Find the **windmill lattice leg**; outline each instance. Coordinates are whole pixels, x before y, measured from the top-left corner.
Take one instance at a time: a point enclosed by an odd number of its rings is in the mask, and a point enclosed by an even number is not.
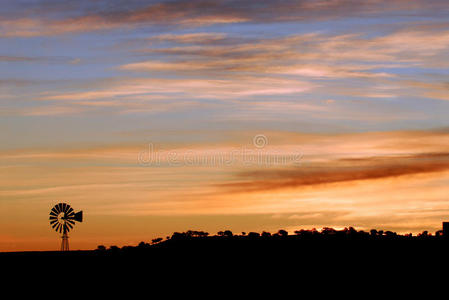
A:
[[[64,233],[62,237],[61,251],[69,251],[69,246],[68,237],[67,233]]]

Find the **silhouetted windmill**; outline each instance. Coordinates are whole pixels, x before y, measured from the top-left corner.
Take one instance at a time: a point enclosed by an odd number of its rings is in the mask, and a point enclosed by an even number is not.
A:
[[[50,214],[50,223],[51,227],[57,231],[55,232],[63,233],[62,238],[61,251],[68,251],[69,249],[68,237],[68,233],[73,227],[75,225],[75,221],[82,222],[83,218],[83,214],[82,211],[75,213],[71,206],[65,203],[58,203],[51,209]]]

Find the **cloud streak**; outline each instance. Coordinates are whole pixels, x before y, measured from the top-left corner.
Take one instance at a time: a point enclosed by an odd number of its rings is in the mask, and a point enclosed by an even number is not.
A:
[[[311,20],[326,20],[350,17],[374,16],[380,13],[391,13],[412,14],[418,11],[422,14],[447,11],[446,2],[441,0],[428,1],[420,0],[411,2],[406,0],[373,0],[354,3],[352,0],[291,0],[279,2],[257,2],[250,0],[237,1],[231,0],[210,1],[198,0],[179,0],[162,2],[144,1],[139,3],[125,4],[115,1],[109,2],[100,9],[89,9],[90,3],[83,1],[76,5],[64,1],[72,11],[66,11],[61,3],[44,2],[29,9],[27,14],[14,8],[0,18],[0,36],[16,36],[27,37],[104,30],[139,26],[158,25],[205,26],[213,24],[248,22],[255,23],[286,22],[299,22]],[[35,10],[41,13],[46,12],[46,18],[31,18],[27,16]]]
[[[403,28],[384,35],[371,37],[361,34],[342,34],[332,35],[320,33],[311,33],[272,38],[239,38],[221,33],[173,34],[156,36],[142,41],[148,43],[148,47],[139,49],[137,53],[154,59],[139,61],[118,66],[119,70],[144,74],[160,74],[180,76],[192,76],[214,78],[230,77],[245,74],[256,77],[264,76],[297,78],[311,85],[325,86],[330,98],[335,94],[350,97],[387,99],[418,96],[442,100],[446,100],[447,85],[437,77],[432,81],[428,82],[419,81],[412,75],[421,69],[430,68],[443,68],[448,58],[449,42],[449,31],[421,26],[413,29]],[[351,80],[343,84],[342,80]]]
[[[85,92],[41,95],[41,100],[83,100],[108,99],[116,97],[127,97],[140,96],[147,97],[148,100],[155,99],[163,99],[169,95],[181,95],[198,99],[204,98],[223,99],[228,99],[234,97],[247,97],[255,95],[272,95],[300,93],[312,89],[313,85],[297,80],[277,78],[259,78],[247,77],[241,76],[239,80],[231,79],[156,79],[138,78],[117,80],[113,87]]]
[[[221,187],[232,192],[244,192],[265,191],[277,189],[294,188],[309,186],[350,182],[380,179],[385,179],[411,175],[423,174],[446,171],[449,170],[449,153],[423,153],[418,155],[404,156],[392,156],[372,157],[352,159],[345,159],[307,167],[299,167],[295,169],[241,172],[239,175],[244,181],[222,184]]]

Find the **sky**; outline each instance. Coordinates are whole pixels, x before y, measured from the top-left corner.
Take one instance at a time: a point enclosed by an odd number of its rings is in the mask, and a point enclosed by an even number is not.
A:
[[[449,3],[444,0],[281,0],[277,1],[227,0],[154,1],[94,0],[1,0],[0,21],[0,251],[53,250],[60,247],[60,236],[49,226],[48,213],[57,202],[68,202],[76,211],[83,210],[85,219],[70,232],[70,249],[95,249],[99,244],[123,246],[168,236],[175,231],[202,230],[212,233],[227,229],[235,232],[266,231],[353,227],[363,230],[375,228],[405,233],[439,230],[449,211]]]

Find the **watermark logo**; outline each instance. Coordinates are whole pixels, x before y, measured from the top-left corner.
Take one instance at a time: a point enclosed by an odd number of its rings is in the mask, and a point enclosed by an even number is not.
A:
[[[262,134],[257,134],[259,135],[254,136],[253,140],[253,144],[256,148],[261,149],[268,145],[268,140],[266,136]]]
[[[303,157],[302,152],[297,149],[284,150],[282,151],[273,147],[268,147],[268,139],[264,134],[259,134],[253,137],[251,147],[242,146],[242,147],[223,150],[212,149],[210,150],[196,150],[190,149],[184,150],[169,150],[157,149],[153,143],[149,143],[147,149],[140,151],[138,155],[138,163],[143,166],[202,166],[223,167],[235,165],[252,166],[269,166],[292,165],[297,165],[301,163]]]

